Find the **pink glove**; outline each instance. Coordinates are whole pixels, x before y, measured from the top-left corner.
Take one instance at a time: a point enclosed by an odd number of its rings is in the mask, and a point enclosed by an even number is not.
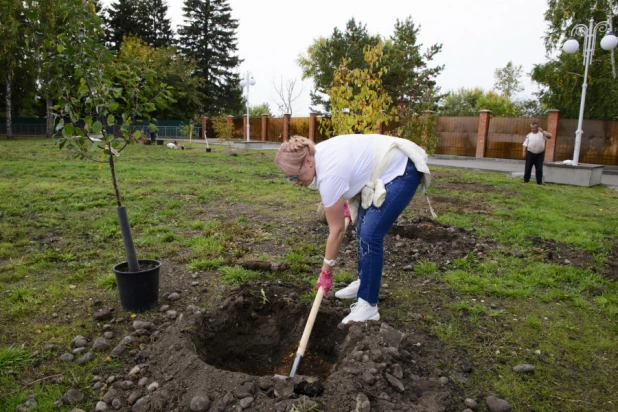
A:
[[[332,273],[324,272],[326,271],[322,270],[318,280],[316,283],[316,289],[323,288],[323,296],[327,296],[328,292],[332,286],[333,281],[333,277]]]
[[[344,202],[344,217],[345,217],[349,218],[350,222],[352,220],[351,217],[350,211],[347,202]]]

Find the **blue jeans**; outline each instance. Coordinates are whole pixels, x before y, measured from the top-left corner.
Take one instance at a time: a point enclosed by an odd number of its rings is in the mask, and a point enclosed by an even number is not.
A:
[[[360,282],[360,286],[357,297],[362,299],[373,305],[377,304],[381,282],[384,259],[384,237],[397,218],[411,201],[420,182],[422,174],[418,172],[413,162],[409,159],[404,174],[394,179],[385,185],[386,189],[386,198],[382,205],[378,208],[372,205],[367,209],[360,208],[357,227],[358,253],[358,271]]]

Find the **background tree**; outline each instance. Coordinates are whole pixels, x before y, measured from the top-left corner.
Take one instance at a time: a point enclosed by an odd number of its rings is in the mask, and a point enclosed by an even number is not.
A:
[[[119,51],[124,37],[132,35],[141,37],[142,33],[142,28],[138,13],[138,0],[118,0],[111,4],[106,11],[107,16],[105,20],[106,42],[107,47],[115,51]]]
[[[560,109],[562,118],[578,118],[584,70],[581,45],[579,52],[573,55],[568,55],[559,51],[564,43],[571,35],[571,31],[576,24],[587,24],[591,17],[597,22],[608,20],[608,15],[614,27],[618,22],[617,14],[618,6],[609,0],[600,0],[593,2],[586,0],[549,0],[545,19],[548,24],[545,39],[545,45],[548,53],[558,51],[558,55],[545,63],[534,66],[531,74],[532,80],[541,85],[541,90],[536,94],[544,107]],[[618,112],[618,80],[614,75],[614,53],[603,51],[597,42],[594,58],[589,67],[588,85],[584,118],[613,119]],[[579,38],[580,44],[584,42]]]
[[[332,113],[330,118],[322,118],[320,124],[322,132],[328,136],[357,133],[365,134],[374,133],[380,123],[385,124],[398,119],[390,97],[385,91],[382,84],[382,78],[388,69],[381,64],[384,53],[384,44],[380,42],[375,47],[365,46],[364,58],[367,66],[365,69],[349,68],[350,61],[344,58],[341,64],[334,73],[332,88],[327,89]]]
[[[347,66],[351,69],[367,69],[367,64],[364,60],[364,48],[383,42],[384,64],[389,67],[382,79],[382,83],[392,102],[409,108],[425,100],[425,94],[439,98],[435,85],[435,78],[443,70],[443,66],[428,67],[429,63],[441,49],[441,45],[433,45],[422,54],[421,49],[422,45],[417,44],[417,36],[420,29],[415,26],[412,20],[409,16],[406,20],[396,22],[394,34],[389,40],[385,41],[378,35],[369,34],[365,25],[352,19],[346,24],[346,30],[342,32],[335,28],[331,37],[317,39],[308,49],[306,55],[300,57],[298,62],[303,72],[303,79],[312,78],[316,88],[311,92],[311,110],[323,115],[330,112],[330,104],[325,96],[326,90],[332,86],[335,69],[340,65],[343,58],[348,59]]]
[[[232,112],[242,109],[242,90],[239,85],[240,81],[239,76],[236,71],[241,61],[236,55],[237,49],[236,31],[238,27],[238,20],[231,18],[231,8],[226,0],[185,0],[183,9],[185,18],[185,24],[179,28],[179,43],[183,54],[194,59],[199,65],[194,75],[203,79],[204,83],[200,90],[203,95],[203,103],[205,113],[212,115],[221,113],[225,111]]]
[[[517,117],[521,112],[519,106],[505,95],[492,91],[486,92],[479,88],[469,89],[462,88],[457,91],[450,91],[442,100],[439,107],[439,113],[443,116],[478,116],[479,110],[491,110],[493,116],[500,117]]]
[[[52,108],[54,96],[58,94],[59,88],[64,86],[71,77],[72,73],[71,69],[64,59],[64,50],[58,39],[67,29],[69,19],[73,19],[72,11],[78,7],[89,12],[96,13],[96,2],[92,0],[77,2],[73,0],[57,0],[39,1],[27,0],[22,2],[30,31],[29,46],[36,64],[33,70],[37,77],[38,88],[37,93],[43,99],[45,106],[43,114],[46,118],[46,137],[51,138],[53,134],[53,117]],[[92,24],[92,31],[88,33],[84,27],[83,35],[101,38],[102,32],[101,27]]]
[[[296,87],[297,79],[289,79],[284,85],[283,77],[281,77],[279,85],[276,84],[273,78],[273,85],[275,89],[277,96],[277,104],[280,114],[293,114],[293,104],[300,96],[304,89],[301,85],[299,91]]]
[[[429,67],[430,62],[443,49],[441,44],[431,45],[422,55],[421,51],[422,45],[417,43],[417,37],[421,26],[416,27],[411,17],[407,17],[404,21],[397,20],[395,25],[394,32],[385,48],[385,60],[390,68],[384,75],[383,82],[385,89],[389,94],[393,102],[398,105],[402,113],[407,114],[419,113],[425,110],[436,110],[437,101],[442,97],[439,93],[439,89],[436,85],[436,78],[443,70],[444,66]]]
[[[231,141],[234,128],[233,123],[228,123],[226,116],[222,115],[218,115],[211,118],[213,130],[217,138],[222,140],[226,142],[231,146]]]
[[[203,83],[202,79],[192,76],[197,67],[195,61],[180,54],[175,47],[163,47],[155,48],[148,45],[141,39],[135,36],[130,36],[125,39],[117,56],[116,61],[131,67],[136,65],[148,67],[153,70],[155,80],[171,87],[174,100],[173,104],[156,108],[150,115],[157,118],[189,120],[199,109],[201,98],[199,90]]]
[[[542,104],[538,99],[534,98],[527,99],[521,100],[516,103],[519,109],[519,116],[526,117],[547,117],[548,113],[547,107]]]
[[[0,36],[0,47],[2,51],[0,58],[0,72],[4,85],[4,108],[6,120],[7,136],[10,140],[13,136],[12,128],[13,102],[14,97],[13,88],[15,81],[14,73],[20,68],[24,68],[27,64],[28,60],[31,56],[29,51],[28,42],[30,35],[27,31],[26,17],[23,3],[15,0],[0,0]]]
[[[352,17],[347,23],[344,32],[335,27],[332,35],[328,38],[321,37],[309,46],[306,55],[300,56],[298,61],[303,73],[303,79],[312,78],[315,88],[310,92],[311,104],[311,111],[323,116],[331,111],[331,104],[327,97],[327,91],[333,84],[335,71],[341,65],[343,58],[347,61],[346,66],[349,70],[360,69],[367,69],[368,66],[364,58],[364,47],[377,45],[381,40],[378,35],[369,35],[365,24],[357,23]]]
[[[548,0],[548,8],[545,14],[545,19],[548,23],[548,27],[544,38],[546,50],[550,52],[561,48],[564,42],[570,37],[573,27],[578,24],[587,24],[590,18],[594,17],[597,23],[610,17],[614,28],[618,22],[616,15],[618,12],[618,3],[614,0]]]
[[[518,93],[524,90],[521,81],[523,70],[523,65],[515,66],[510,60],[504,68],[499,68],[494,71],[494,79],[495,77],[494,89],[500,92],[510,99],[512,99]]]
[[[581,90],[583,82],[583,72],[582,57],[580,53],[573,55],[562,53],[556,58],[551,60],[544,64],[534,66],[531,78],[543,87],[536,94],[544,106],[560,110],[562,118],[578,118],[580,109],[581,95]],[[601,49],[596,51],[595,56],[589,67],[588,84],[584,117],[588,119],[599,119],[604,120],[615,119],[618,113],[618,82],[613,78],[611,64],[608,53]]]
[[[141,39],[147,44],[153,47],[171,46],[173,41],[174,34],[171,25],[171,20],[167,18],[168,6],[166,0],[140,0],[137,7],[138,15],[139,34]]]
[[[249,114],[250,118],[261,118],[262,114],[267,114],[272,117],[272,114],[269,106],[266,102],[261,104],[252,106],[249,107]]]

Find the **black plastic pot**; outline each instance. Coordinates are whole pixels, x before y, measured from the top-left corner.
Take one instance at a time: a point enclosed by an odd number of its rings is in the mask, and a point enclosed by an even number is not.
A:
[[[157,140],[157,145],[163,145],[164,141],[162,140]]]
[[[115,274],[122,306],[125,310],[138,312],[145,311],[154,307],[158,304],[159,286],[159,277],[161,262],[154,260],[139,260],[140,269],[146,267],[148,268],[139,272],[128,272],[128,262],[123,262],[115,266],[113,270]]]
[[[206,152],[211,152],[211,148],[206,148]]]

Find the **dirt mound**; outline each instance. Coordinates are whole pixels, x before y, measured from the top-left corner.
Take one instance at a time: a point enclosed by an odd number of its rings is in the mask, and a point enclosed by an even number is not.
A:
[[[306,355],[298,371],[304,375],[284,380],[273,377],[277,373],[287,375],[310,308],[310,303],[298,299],[298,285],[272,284],[267,282],[238,287],[219,305],[208,313],[191,306],[171,324],[160,324],[158,333],[151,336],[153,342],[134,355],[139,370],[161,384],[157,391],[139,400],[132,410],[167,411],[231,411],[235,410],[266,411],[302,411],[317,407],[326,411],[372,410],[377,411],[455,411],[463,398],[455,395],[455,385],[446,377],[436,377],[434,371],[423,370],[423,349],[418,342],[384,323],[374,321],[349,325],[338,324],[346,312],[340,303],[325,299],[317,318]]]
[[[550,239],[544,239],[538,236],[529,236],[525,238],[532,242],[543,254],[544,261],[549,263],[575,266],[582,269],[586,269],[598,272],[605,277],[612,280],[618,280],[618,246],[613,246],[611,251],[606,256],[606,266],[600,268],[592,255],[584,251],[578,250],[566,244]]]
[[[392,226],[385,240],[385,253],[388,263],[403,267],[410,265],[421,259],[432,261],[442,266],[449,261],[472,254],[480,257],[492,250],[501,248],[495,241],[482,237],[478,237],[474,232],[452,226],[440,224],[427,217],[416,217],[408,221],[399,221]]]

